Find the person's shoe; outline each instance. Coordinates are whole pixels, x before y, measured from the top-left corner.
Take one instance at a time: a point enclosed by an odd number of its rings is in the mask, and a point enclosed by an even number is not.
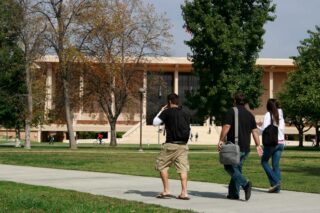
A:
[[[184,200],[189,200],[191,199],[187,196],[183,196],[179,195],[178,197],[177,195],[177,199]]]
[[[280,191],[280,183],[277,184],[269,188],[268,193],[279,193]]]
[[[239,196],[234,195],[236,196],[227,195],[227,198],[233,200],[238,200],[239,198]]]
[[[174,197],[170,194],[165,194],[161,193],[157,195],[156,198],[162,199]]]
[[[248,181],[248,182],[244,188],[245,194],[245,199],[246,201],[250,199],[251,195],[252,186],[252,182],[250,181]]]

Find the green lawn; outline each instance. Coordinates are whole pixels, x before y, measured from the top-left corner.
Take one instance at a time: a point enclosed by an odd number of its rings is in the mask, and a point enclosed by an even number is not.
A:
[[[105,172],[135,175],[158,177],[158,173],[154,169],[155,158],[160,149],[159,145],[144,146],[144,153],[138,152],[138,145],[120,145],[116,148],[112,148],[107,145],[93,145],[89,144],[79,145],[78,149],[73,151],[68,149],[66,144],[56,143],[55,145],[41,144],[33,144],[32,149],[28,150],[21,148],[16,148],[0,147],[0,163],[5,164],[24,165],[40,167],[57,168],[79,170]],[[281,167],[283,179],[282,184],[283,189],[297,191],[320,193],[320,154],[319,148],[310,148],[298,149],[294,147],[287,147],[281,160]],[[191,168],[189,175],[189,180],[228,184],[229,177],[224,170],[222,165],[218,163],[218,154],[215,146],[190,146],[190,154],[189,156]],[[249,156],[248,160],[245,162],[244,173],[253,183],[255,187],[260,187],[265,188],[269,187],[267,178],[260,164],[260,160],[253,147],[253,151]],[[178,178],[173,168],[170,173],[170,178]]]
[[[120,213],[128,212],[133,213],[148,213],[153,212],[174,213],[193,212],[191,211],[186,211],[178,210],[162,207],[158,205],[145,204],[141,202],[129,201],[102,196],[98,196],[69,190],[56,189],[48,187],[34,186],[9,182],[0,181],[0,212],[18,213],[23,212],[38,213],[51,212],[68,213],[72,212],[83,213],[107,213],[105,212]]]

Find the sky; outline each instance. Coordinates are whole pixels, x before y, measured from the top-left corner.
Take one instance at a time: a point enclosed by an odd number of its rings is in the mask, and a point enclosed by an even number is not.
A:
[[[272,22],[267,22],[264,27],[266,32],[263,38],[265,42],[263,49],[259,54],[259,58],[288,58],[292,56],[296,56],[298,53],[297,48],[302,40],[309,37],[307,32],[308,30],[315,31],[315,27],[316,25],[320,26],[320,0],[272,0],[276,5],[276,13],[275,11],[276,19]],[[170,56],[181,57],[185,57],[190,51],[189,47],[184,44],[184,40],[189,40],[191,37],[182,27],[184,23],[181,13],[180,5],[184,3],[184,0],[143,0],[146,2],[153,4],[158,13],[165,13],[170,20],[173,26],[171,30],[174,39],[174,43],[172,45],[171,51],[169,52]]]

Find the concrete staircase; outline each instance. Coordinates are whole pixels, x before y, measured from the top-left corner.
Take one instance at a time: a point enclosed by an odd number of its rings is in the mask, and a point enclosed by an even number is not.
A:
[[[218,143],[221,130],[221,126],[217,126],[212,125],[212,126],[191,126],[191,132],[193,136],[192,140],[189,139],[188,144],[198,144],[215,145]],[[159,127],[157,127],[150,125],[146,125],[146,122],[143,122],[142,135],[142,145],[151,144],[161,144],[165,142],[165,136],[162,130],[159,131]],[[119,144],[140,144],[140,126],[141,125],[137,124],[130,129],[123,137],[122,139],[118,139]],[[298,134],[296,128],[291,126],[285,128],[285,134]],[[298,143],[295,141],[286,141],[286,145],[295,145]],[[315,134],[314,127],[304,134]],[[254,145],[254,141],[251,135],[251,145]],[[196,141],[195,136],[198,132],[198,138]],[[261,136],[260,139],[261,142]]]
[[[217,144],[219,139],[219,135],[221,130],[221,127],[211,126],[211,131],[209,131],[209,126],[192,126],[191,128],[191,132],[193,136],[191,141],[190,139],[188,144]],[[161,127],[155,127],[151,125],[145,125],[145,121],[142,130],[142,144],[161,144],[165,142],[165,136],[163,133],[163,126]],[[139,144],[140,142],[140,126],[138,125],[139,126],[135,126],[124,135],[122,139],[118,140],[119,144],[123,143],[130,144]],[[196,133],[198,136],[197,141],[195,138]]]

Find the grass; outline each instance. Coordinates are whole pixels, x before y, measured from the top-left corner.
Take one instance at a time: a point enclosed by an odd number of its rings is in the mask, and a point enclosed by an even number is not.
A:
[[[70,190],[66,190],[56,189],[48,187],[34,186],[9,182],[0,181],[0,212],[7,212],[16,213],[21,212],[40,213],[49,212],[70,213],[68,212],[85,213],[93,212],[98,213],[107,213],[105,212],[120,213],[126,212],[135,213],[135,212],[142,213],[157,212],[174,213],[192,212],[194,211],[179,210],[163,207],[157,205],[145,204],[141,202],[129,201],[102,196],[93,195],[86,193],[77,192]]]
[[[155,159],[160,149],[159,145],[144,146],[144,153],[138,152],[138,145],[120,145],[116,148],[112,148],[107,145],[103,145],[81,144],[77,150],[69,150],[66,144],[57,143],[53,145],[41,144],[33,145],[31,150],[26,150],[22,148],[0,148],[0,163],[5,164],[24,165],[40,167],[56,168],[77,170],[105,172],[144,176],[158,177],[160,175],[154,169]],[[299,150],[292,147],[286,147],[281,160],[282,180],[282,188],[288,190],[305,192],[320,193],[320,185],[318,184],[320,180],[320,155],[319,148],[311,148]],[[222,165],[218,161],[218,154],[215,146],[201,146],[191,145],[189,157],[191,168],[189,175],[189,180],[227,184],[229,181],[229,177],[224,170]],[[260,159],[253,149],[245,163],[244,172],[245,176],[252,181],[255,187],[269,188],[269,186],[267,178],[260,164]],[[179,179],[173,168],[170,172],[170,178],[175,179]]]

